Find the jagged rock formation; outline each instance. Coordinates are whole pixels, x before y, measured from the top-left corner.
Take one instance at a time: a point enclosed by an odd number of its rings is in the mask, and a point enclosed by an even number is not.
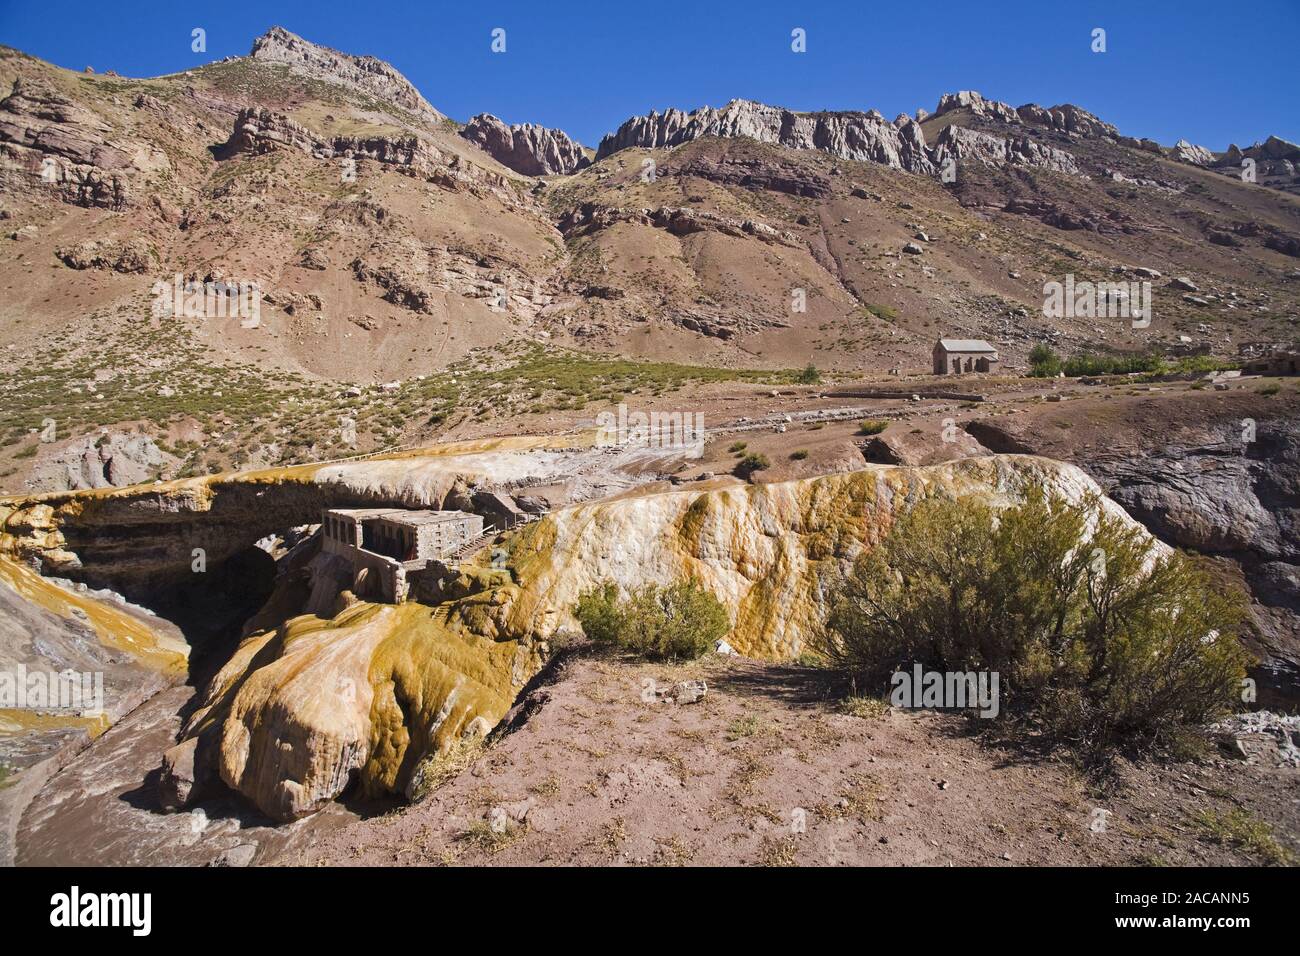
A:
[[[264,108],[251,107],[239,112],[232,133],[222,151],[227,156],[237,152],[262,153],[281,148],[297,149],[319,159],[338,159],[367,160],[401,167],[423,176],[426,180],[449,190],[491,191],[497,198],[516,205],[521,201],[505,175],[474,165],[418,136],[388,137],[335,137],[327,140],[284,115]]]
[[[1184,139],[1180,139],[1170,151],[1171,158],[1193,165],[1206,166],[1214,164],[1214,156],[1208,149],[1191,143]]]
[[[729,235],[754,237],[764,242],[794,247],[799,244],[798,238],[792,234],[753,220],[740,220],[690,208],[666,207],[633,209],[617,207],[603,207],[587,203],[568,211],[558,224],[564,236],[580,235],[593,230],[604,229],[617,222],[634,222],[663,229],[675,235],[682,236],[704,231],[714,231]]]
[[[1294,192],[1300,189],[1300,179],[1297,175],[1297,169],[1300,165],[1300,146],[1275,136],[1271,136],[1262,143],[1257,143],[1243,150],[1232,143],[1225,152],[1214,161],[1214,166],[1229,175],[1238,176],[1247,165],[1246,159],[1254,161],[1256,181],[1262,184]]]
[[[876,111],[801,113],[737,98],[719,110],[706,106],[687,114],[675,109],[629,119],[614,133],[603,138],[597,152],[597,161],[623,149],[671,147],[708,136],[746,137],[795,149],[816,149],[844,159],[871,161],[914,172],[933,173],[933,168],[919,125],[910,121],[896,127]]]
[[[706,106],[687,115],[675,109],[630,119],[600,143],[597,160],[623,149],[673,147],[707,136],[746,137],[794,149],[815,149],[843,159],[874,162],[931,176],[949,160],[978,162],[993,166],[1021,166],[1079,175],[1078,163],[1070,153],[1023,136],[1004,137],[955,125],[944,126],[933,148],[928,147],[920,124],[903,113],[891,125],[879,112],[798,113],[745,100],[734,100],[718,111]],[[978,116],[1017,126],[1034,125],[1082,136],[1118,137],[1117,130],[1082,109],[1068,105],[1045,110],[1032,104],[1017,110],[969,91],[943,96],[934,117],[962,108]],[[782,191],[814,196],[818,187],[804,187],[790,181]],[[783,177],[767,175],[759,179],[780,185]],[[744,173],[734,176],[733,181],[744,182]]]
[[[1079,176],[1080,170],[1073,156],[1069,153],[1037,142],[1027,137],[1005,138],[951,124],[944,128],[937,139],[933,153],[937,165],[942,166],[950,159],[959,165],[968,162],[977,162],[994,167],[1017,166],[1042,168]]]
[[[28,167],[28,171],[56,189],[64,201],[78,205],[120,209],[129,202],[129,190],[125,173],[132,160],[122,149],[106,140],[110,128],[102,119],[51,88],[17,77],[9,95],[0,101],[0,149],[7,158]]]
[[[722,185],[732,185],[744,188],[779,192],[797,196],[821,199],[830,196],[833,191],[830,179],[796,163],[786,163],[734,157],[726,157],[719,159],[695,158],[679,163],[675,161],[664,164],[662,171],[664,175],[699,178]]]
[[[134,274],[144,274],[156,265],[156,259],[148,243],[137,236],[125,241],[111,241],[85,240],[70,247],[57,249],[56,256],[70,268],[78,270],[92,269]]]
[[[957,110],[965,110],[974,116],[1010,124],[1042,127],[1087,138],[1119,139],[1118,129],[1085,110],[1072,104],[1063,104],[1047,108],[1031,103],[1015,108],[1004,102],[989,100],[974,90],[942,95],[932,116],[938,117]]]
[[[341,85],[347,85],[367,91],[381,100],[404,108],[428,123],[436,123],[446,118],[430,105],[408,80],[389,64],[371,56],[357,56],[336,51],[310,42],[276,25],[254,42],[250,55],[252,59],[271,64],[283,64],[298,72]]]
[[[503,165],[524,175],[535,176],[560,174],[567,175],[586,167],[591,162],[581,146],[572,140],[562,131],[531,124],[508,125],[491,114],[484,113],[474,117],[459,131],[462,136],[479,147]]]
[[[929,115],[937,117],[959,109],[965,109],[977,116],[986,117],[1012,123],[1019,122],[1020,118],[1016,110],[1006,103],[986,99],[979,92],[967,90],[942,95],[934,112]]]
[[[1112,125],[1101,120],[1093,114],[1071,104],[1064,104],[1045,109],[1035,104],[1027,104],[1016,109],[1016,113],[1020,121],[1028,125],[1045,127],[1087,138],[1098,138],[1115,139],[1119,138],[1118,130]]]

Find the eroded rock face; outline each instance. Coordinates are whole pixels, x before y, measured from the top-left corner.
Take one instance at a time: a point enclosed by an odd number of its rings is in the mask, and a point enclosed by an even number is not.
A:
[[[82,707],[52,710],[35,707],[0,709],[0,761],[10,773],[0,791],[0,866],[14,866],[16,830],[24,810],[46,781],[93,738],[161,689],[184,679],[188,648],[176,629],[113,596],[45,578],[0,555],[0,672],[17,681],[40,675],[43,682],[53,674],[100,675],[99,684],[78,682]]]
[[[488,566],[489,555],[449,584],[447,602],[433,607],[413,602],[396,606],[358,603],[346,590],[329,617],[295,613],[308,593],[317,591],[314,562],[284,575],[280,588],[227,665],[214,677],[184,734],[194,752],[176,751],[167,759],[176,782],[164,782],[170,794],[193,794],[207,767],[216,767],[222,780],[276,819],[290,819],[318,809],[356,780],[361,793],[371,795],[407,793],[422,761],[464,737],[484,735],[506,715],[521,687],[543,662],[550,637],[577,626],[571,611],[581,592],[606,579],[630,588],[652,581],[665,584],[693,575],[724,602],[734,626],[726,642],[742,654],[773,659],[795,658],[824,619],[829,581],[880,540],[899,514],[932,495],[972,495],[996,504],[1018,501],[1029,488],[1043,486],[1077,502],[1099,488],[1078,468],[1032,457],[992,456],[917,468],[886,466],[786,483],[671,492],[601,501],[555,512],[508,539],[503,567]],[[1130,523],[1119,507],[1099,496],[1097,507]]]
[[[897,127],[877,112],[842,112],[800,113],[747,100],[734,100],[719,110],[706,106],[687,114],[675,108],[630,119],[602,141],[597,152],[597,160],[627,148],[671,147],[708,136],[745,137],[794,149],[815,149],[845,159],[875,162],[914,172],[931,173],[933,169],[919,124],[909,122]]]
[[[121,273],[140,274],[147,272],[156,265],[156,258],[147,241],[138,236],[122,242],[113,241],[86,240],[70,247],[57,249],[56,255],[65,265],[77,270],[91,269],[113,271]]]
[[[1300,424],[1287,416],[1266,420],[1244,398],[1218,409],[1205,397],[1184,414],[1188,424],[1153,437],[1122,426],[1115,433],[1129,437],[1098,447],[1069,448],[1052,445],[1051,427],[1039,420],[1033,423],[1000,418],[971,422],[967,430],[987,447],[996,451],[1039,452],[1073,460],[1095,477],[1107,494],[1150,531],[1169,543],[1237,564],[1256,601],[1251,611],[1263,642],[1263,656],[1295,667],[1300,660],[1300,594],[1287,583],[1300,575]]]
[[[973,115],[992,118],[1007,122],[1019,122],[1020,117],[1015,109],[1006,103],[986,99],[977,91],[966,90],[942,95],[932,116],[940,116],[958,109],[968,109]]]
[[[488,192],[510,205],[517,206],[522,202],[505,175],[471,163],[419,136],[336,137],[326,140],[283,114],[260,107],[248,107],[238,114],[231,135],[222,149],[223,156],[238,152],[261,153],[284,148],[300,150],[318,159],[332,160],[337,159],[366,160],[403,167],[446,189],[481,194]]]
[[[734,626],[726,642],[742,654],[772,659],[797,658],[825,616],[828,581],[879,540],[898,514],[930,495],[974,495],[999,504],[1017,500],[1030,485],[1042,485],[1076,502],[1100,489],[1078,468],[1034,457],[989,456],[921,467],[871,465],[865,470],[796,481],[705,491],[683,491],[583,505],[554,513],[511,540],[509,561],[522,591],[507,620],[507,628],[532,628],[539,639],[574,623],[570,611],[581,592],[608,578],[628,589],[650,581],[665,584],[693,574],[725,603]],[[1109,514],[1124,516],[1123,510],[1102,496],[1100,504]]]
[[[461,131],[461,135],[478,146],[503,165],[524,175],[535,176],[560,174],[567,175],[586,167],[591,162],[580,145],[572,140],[562,131],[531,124],[508,125],[494,116],[484,113],[472,118]]]
[[[466,738],[482,737],[506,714],[519,691],[541,665],[544,646],[508,635],[500,626],[517,591],[502,572],[485,572],[460,582],[461,599],[435,608],[421,604],[381,605],[356,602],[347,591],[340,594],[336,613],[298,615],[270,623],[255,619],[251,632],[206,688],[179,744],[166,753],[160,787],[169,806],[180,807],[203,797],[217,779],[244,795],[274,820],[290,820],[318,810],[356,780],[363,796],[407,794],[424,760]],[[262,617],[284,616],[284,608],[298,607],[313,575],[311,565],[290,572]]]
[[[1214,155],[1204,147],[1193,144],[1184,139],[1180,139],[1171,150],[1171,158],[1194,165],[1207,166],[1214,164]]]
[[[255,60],[286,65],[298,72],[332,82],[356,87],[404,108],[431,122],[441,121],[444,117],[428,103],[409,81],[389,64],[371,56],[354,56],[312,43],[276,25],[254,41],[250,56]]]
[[[52,88],[19,77],[15,79],[12,92],[0,102],[0,149],[10,158],[26,166],[46,184],[56,189],[64,201],[78,205],[120,209],[130,201],[126,172],[131,163],[127,153],[107,140],[111,128],[98,116],[73,102]]]
[[[766,190],[819,199],[829,197],[833,192],[830,179],[807,169],[803,164],[783,163],[760,159],[726,157],[718,160],[696,158],[683,163],[665,164],[663,174],[698,178],[723,185],[733,185],[745,188]]]
[[[934,155],[937,166],[942,166],[950,159],[957,163],[975,162],[995,167],[1012,166],[1036,167],[1074,175],[1081,173],[1073,156],[1068,152],[1044,145],[1027,137],[1002,137],[953,125],[945,128],[936,140]]]
[[[617,222],[634,222],[663,229],[675,235],[681,236],[704,231],[714,231],[729,235],[754,237],[768,243],[795,247],[799,245],[798,238],[787,231],[779,230],[758,221],[737,219],[701,210],[677,207],[664,207],[633,209],[622,207],[599,206],[593,203],[585,203],[567,212],[558,225],[565,236],[581,234],[594,229],[603,229]]]
[[[617,131],[601,141],[597,160],[623,149],[674,147],[706,136],[746,137],[788,148],[818,150],[842,159],[873,162],[931,176],[949,160],[978,162],[995,166],[1024,166],[1080,174],[1072,154],[1037,142],[1028,136],[1005,137],[957,126],[945,126],[933,148],[928,147],[919,123],[902,114],[892,124],[877,112],[799,113],[750,101],[734,100],[720,110],[705,107],[688,114],[673,109],[627,120]],[[1077,107],[1067,106],[1048,111],[1026,107],[1030,123],[1081,135],[1111,135],[1115,130]],[[965,107],[975,115],[1018,126],[1025,125],[1019,113],[1008,105],[986,100],[977,93],[968,91],[943,97],[938,114]],[[811,193],[786,188],[803,196]]]
[[[1071,104],[1064,104],[1045,109],[1035,104],[1027,104],[1016,109],[1016,114],[1020,121],[1027,125],[1047,127],[1057,131],[1074,134],[1084,138],[1095,138],[1118,139],[1120,135],[1116,127],[1101,120],[1092,113]]]
[[[176,460],[159,449],[153,439],[143,434],[112,433],[88,435],[62,448],[58,454],[40,463],[33,476],[40,486],[73,490],[103,488],[136,484],[150,480],[160,467]]]

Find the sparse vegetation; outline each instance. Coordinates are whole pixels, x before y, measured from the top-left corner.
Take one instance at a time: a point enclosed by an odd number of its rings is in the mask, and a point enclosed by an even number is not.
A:
[[[881,433],[887,428],[890,423],[885,420],[875,420],[867,419],[859,422],[859,433],[865,435],[873,435]]]
[[[883,687],[891,673],[917,663],[941,671],[994,671],[1000,674],[1001,717],[1032,721],[1054,739],[1075,748],[1085,758],[1104,757],[1118,747],[1162,741],[1227,711],[1235,702],[1248,659],[1238,640],[1244,617],[1241,597],[1216,585],[1198,563],[1179,553],[1153,555],[1145,532],[1103,512],[1090,536],[1086,531],[1094,501],[1072,504],[1035,490],[1022,504],[999,511],[972,499],[924,501],[895,523],[884,543],[859,560],[834,596],[823,645],[829,659],[866,680],[864,686]]]
[[[523,836],[524,830],[507,820],[498,828],[494,828],[489,821],[484,819],[475,821],[458,835],[457,839],[490,854],[498,854]]]
[[[574,612],[586,635],[596,643],[614,645],[657,660],[672,659],[688,660],[696,658],[708,651],[730,631],[730,623],[726,609],[714,594],[692,579],[666,587],[650,584],[637,588],[625,599],[621,598],[617,584],[607,581],[579,596]]]
[[[1246,810],[1238,808],[1225,811],[1206,810],[1195,815],[1191,822],[1213,842],[1238,848],[1252,857],[1271,865],[1291,865],[1294,861],[1294,855],[1274,837],[1272,827]]]
[[[799,449],[790,453],[790,459],[796,461],[808,459],[809,454],[808,450],[804,449]]]
[[[1030,351],[1031,377],[1055,377],[1062,372],[1068,377],[1115,375],[1121,374],[1140,375],[1148,379],[1171,375],[1204,374],[1239,367],[1238,363],[1221,360],[1208,355],[1186,356],[1173,361],[1153,353],[1120,356],[1085,353],[1065,359],[1041,342]]]
[[[770,462],[765,455],[758,453],[751,453],[745,455],[737,464],[734,469],[734,474],[739,477],[748,479],[756,472],[770,467]]]

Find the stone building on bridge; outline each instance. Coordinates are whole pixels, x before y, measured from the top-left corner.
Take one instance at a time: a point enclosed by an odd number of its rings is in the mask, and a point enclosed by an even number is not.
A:
[[[483,518],[476,514],[460,511],[371,508],[367,509],[327,509],[322,516],[322,553],[351,562],[352,590],[360,597],[396,603],[404,602],[409,591],[408,574],[425,570],[432,562],[449,562],[494,532],[492,527],[485,528]]]

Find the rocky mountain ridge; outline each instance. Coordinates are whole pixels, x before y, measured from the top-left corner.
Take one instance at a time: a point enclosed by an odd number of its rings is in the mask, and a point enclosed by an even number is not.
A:
[[[403,75],[386,62],[371,56],[357,56],[337,51],[306,40],[276,25],[255,41],[249,55],[254,61],[288,66],[294,71],[323,79],[329,82],[356,87],[410,111],[425,122],[438,123],[445,119]]]
[[[483,113],[472,118],[459,132],[462,136],[482,149],[503,165],[521,174],[531,176],[556,175],[569,175],[590,165],[591,161],[581,145],[570,139],[563,131],[550,129],[534,124],[520,124],[508,125],[491,114]]]

